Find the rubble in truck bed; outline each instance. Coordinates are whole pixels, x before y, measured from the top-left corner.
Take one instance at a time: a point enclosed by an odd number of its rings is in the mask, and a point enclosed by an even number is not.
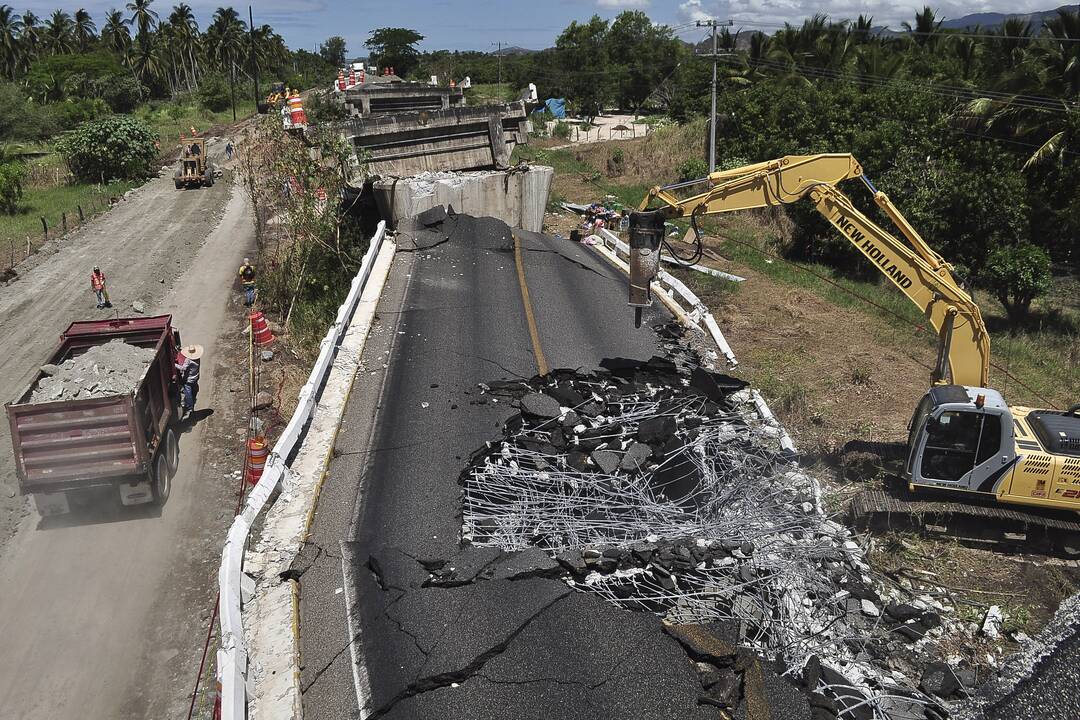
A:
[[[777,662],[780,673],[802,691],[803,717],[828,718],[947,718],[949,701],[965,697],[975,683],[975,672],[942,663],[948,641],[955,641],[963,625],[935,598],[915,594],[871,570],[847,529],[820,513],[817,483],[779,450],[775,430],[760,421],[745,382],[701,367],[695,354],[669,346],[674,352],[645,361],[608,359],[594,372],[555,370],[545,377],[483,385],[484,392],[509,397],[519,411],[505,422],[503,436],[475,453],[462,475],[464,543],[514,554],[536,546],[560,563],[563,580],[579,591],[594,593],[623,609],[656,613],[697,664],[703,685],[702,703],[734,709],[750,701],[752,685],[763,677],[735,650],[740,646]],[[429,584],[451,586],[460,582],[457,566],[434,568]],[[695,642],[729,647],[730,652],[705,652]]]
[[[57,365],[48,364],[41,368],[44,375],[34,387],[29,402],[36,403],[105,397],[129,393],[136,389],[147,368],[155,357],[155,349],[143,348],[128,344],[120,339],[113,339],[106,343],[89,348],[85,353]]]

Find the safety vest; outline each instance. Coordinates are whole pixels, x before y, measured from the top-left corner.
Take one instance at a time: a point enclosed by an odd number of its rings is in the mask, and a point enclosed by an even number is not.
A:
[[[91,277],[92,289],[96,291],[97,290],[103,290],[106,280],[104,273],[96,273],[92,272]]]

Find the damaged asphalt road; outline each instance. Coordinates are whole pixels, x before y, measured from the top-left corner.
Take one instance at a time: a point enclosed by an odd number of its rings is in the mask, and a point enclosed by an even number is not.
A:
[[[404,248],[426,248],[398,254],[377,312],[379,324],[369,340],[340,431],[312,531],[310,551],[297,559],[301,577],[302,679],[306,718],[355,717],[357,709],[345,600],[354,597],[352,622],[364,668],[359,674],[366,717],[394,701],[394,717],[564,717],[555,704],[582,696],[582,686],[558,684],[577,681],[573,658],[602,667],[609,660],[594,654],[597,640],[584,625],[617,610],[588,598],[592,614],[563,639],[562,659],[531,675],[544,680],[543,691],[506,683],[507,676],[492,674],[523,649],[527,629],[482,672],[460,686],[404,696],[419,671],[420,650],[414,639],[398,628],[432,630],[421,617],[387,616],[382,609],[395,598],[383,591],[367,566],[368,555],[384,547],[403,548],[416,557],[447,559],[457,556],[461,529],[459,476],[472,452],[500,433],[503,421],[515,411],[477,386],[493,380],[531,378],[537,371],[515,266],[512,232],[500,221],[456,216],[442,229],[454,232],[421,232],[415,241],[400,237]],[[649,357],[657,351],[657,337],[649,327],[670,318],[660,305],[646,312],[645,326],[636,330],[626,300],[625,277],[583,246],[517,230],[540,343],[551,367],[595,367],[604,356]],[[557,580],[489,580],[490,589],[434,588],[422,590],[445,609],[438,617],[454,617],[455,592],[489,598],[493,614],[505,613],[497,591],[511,592],[524,581],[565,589]],[[665,717],[674,689],[645,683],[651,694],[637,698],[639,717]],[[312,566],[317,547],[334,548],[344,541],[344,562],[326,553]],[[626,717],[618,704],[590,711],[591,717]],[[565,598],[537,618],[565,617]],[[521,606],[516,619],[528,618],[539,606]],[[688,666],[686,680],[697,692],[697,680]],[[610,657],[612,663],[628,660],[621,654]],[[695,712],[692,701],[681,715]],[[473,622],[471,608],[462,622]],[[343,582],[342,565],[351,571]],[[457,704],[467,691],[471,700]],[[537,658],[538,647],[526,651]]]

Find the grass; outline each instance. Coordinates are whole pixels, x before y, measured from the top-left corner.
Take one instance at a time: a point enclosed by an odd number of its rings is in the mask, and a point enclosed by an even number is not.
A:
[[[500,85],[496,83],[485,84],[481,83],[475,83],[464,91],[467,104],[474,105],[495,104],[509,102],[519,99],[518,94],[510,84],[506,83]]]
[[[118,196],[141,183],[137,181],[121,181],[103,185],[81,184],[63,184],[51,187],[30,187],[25,194],[18,213],[12,216],[0,216],[0,267],[9,267],[13,257],[16,263],[25,257],[27,236],[31,241],[32,247],[36,249],[44,240],[40,218],[45,217],[50,226],[49,237],[54,237],[62,228],[61,215],[66,212],[69,230],[78,224],[78,206],[82,206],[86,219],[109,209],[109,198]]]
[[[162,148],[162,152],[166,153],[179,142],[179,134],[189,135],[191,126],[201,133],[214,126],[231,124],[233,120],[231,108],[221,112],[212,112],[196,104],[177,101],[151,102],[139,107],[133,115],[149,124],[157,134]],[[254,102],[249,99],[241,99],[238,95],[236,106],[236,116],[238,120],[255,114],[256,110]]]

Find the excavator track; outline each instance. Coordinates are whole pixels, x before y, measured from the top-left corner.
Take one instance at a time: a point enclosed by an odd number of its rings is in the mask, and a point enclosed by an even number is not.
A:
[[[849,520],[856,529],[872,532],[882,532],[892,530],[914,530],[925,534],[946,536],[970,545],[1075,557],[1080,556],[1080,521],[1074,513],[1021,508],[965,499],[961,502],[954,496],[924,492],[913,494],[899,478],[891,478],[884,488],[861,492],[849,502]]]

